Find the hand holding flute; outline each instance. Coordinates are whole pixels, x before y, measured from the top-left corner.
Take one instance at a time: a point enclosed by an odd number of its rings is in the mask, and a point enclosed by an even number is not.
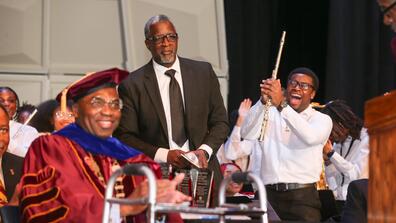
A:
[[[278,102],[279,96],[278,94],[275,95],[274,93],[278,93],[278,87],[280,88],[280,92],[282,93],[279,80],[275,80],[277,79],[277,74],[281,56],[285,39],[286,32],[284,30],[280,41],[280,45],[274,70],[273,70],[271,79],[264,80],[260,85],[261,91],[261,99],[264,105],[265,105],[264,110],[264,116],[262,124],[261,132],[259,140],[263,141],[268,122],[269,116],[269,108],[273,103],[277,108],[282,101],[282,100]],[[277,84],[273,85],[273,81],[277,81]],[[281,94],[281,100],[282,98],[283,100],[283,94]],[[275,99],[275,103],[279,104],[274,104],[273,100],[274,99]],[[276,96],[276,98],[272,98],[272,96]]]
[[[261,84],[260,83],[261,100],[264,105],[266,102],[265,98],[267,97],[271,98],[271,104],[276,107],[278,107],[284,99],[284,98],[280,81],[279,79],[274,80],[272,78],[264,80],[263,80]]]

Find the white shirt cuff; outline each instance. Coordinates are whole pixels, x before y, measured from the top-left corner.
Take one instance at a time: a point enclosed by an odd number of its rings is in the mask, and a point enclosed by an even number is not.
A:
[[[161,163],[165,163],[167,162],[167,158],[169,150],[170,149],[160,148],[159,148],[156,153],[154,159],[154,161]]]
[[[209,160],[213,152],[213,149],[207,145],[206,144],[202,144],[198,149],[201,149],[206,151],[209,155],[208,161]]]

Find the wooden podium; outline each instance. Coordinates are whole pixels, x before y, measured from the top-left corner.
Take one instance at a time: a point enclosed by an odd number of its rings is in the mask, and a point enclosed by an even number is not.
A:
[[[368,206],[368,222],[396,222],[396,91],[391,92],[386,94],[369,100],[365,103],[365,125],[368,129],[370,140],[369,173]]]

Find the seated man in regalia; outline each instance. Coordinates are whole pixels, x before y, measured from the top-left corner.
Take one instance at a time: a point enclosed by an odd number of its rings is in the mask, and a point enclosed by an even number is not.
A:
[[[143,163],[149,166],[159,178],[161,173],[158,164],[135,149],[125,145],[112,136],[114,129],[118,126],[123,104],[117,93],[116,87],[119,82],[128,75],[128,72],[115,68],[90,74],[68,87],[59,94],[57,98],[64,106],[67,99],[74,100],[73,111],[77,121],[52,134],[39,137],[31,144],[25,159],[20,188],[20,206],[22,222],[100,222],[102,217],[104,201],[105,186],[110,176],[115,170],[128,163]],[[147,196],[147,182],[140,176],[125,176],[117,179],[115,197],[135,198]],[[183,176],[179,176],[172,180],[157,180],[157,202],[178,203],[190,200],[190,198],[175,190],[176,186],[181,180]],[[145,222],[144,215],[145,205],[120,205],[116,211],[114,223],[127,216],[133,216],[135,222]],[[177,222],[182,220],[178,215],[167,215],[167,222]],[[111,215],[114,216],[114,208]]]

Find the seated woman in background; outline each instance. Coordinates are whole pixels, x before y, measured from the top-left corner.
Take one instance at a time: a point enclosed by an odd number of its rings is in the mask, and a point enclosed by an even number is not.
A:
[[[34,118],[32,119],[31,124],[33,126],[41,133],[50,133],[54,131],[57,131],[61,129],[71,123],[74,123],[75,119],[74,114],[73,116],[71,105],[72,107],[72,103],[70,100],[67,104],[67,112],[61,112],[60,105],[56,100],[52,99],[42,102],[38,107],[38,111]]]
[[[258,144],[258,140],[252,140],[242,139],[240,131],[241,127],[250,108],[252,103],[250,99],[244,99],[240,104],[238,110],[233,111],[230,115],[230,126],[233,126],[232,130],[230,135],[226,141],[218,151],[217,156],[220,163],[225,163],[234,162],[240,167],[242,171],[250,171],[259,176],[260,174],[262,152]]]
[[[221,170],[222,174],[223,174],[224,178],[228,177],[235,173],[240,172],[241,172],[241,168],[237,165],[233,163],[224,163],[220,165]],[[238,196],[242,194],[239,194],[243,186],[243,183],[236,183],[232,181],[231,181],[227,187],[226,190],[226,195],[227,197],[232,196]]]
[[[10,129],[10,140],[7,151],[13,154],[24,158],[32,141],[38,137],[39,135],[36,129],[30,126],[19,123],[15,121],[16,116],[16,112],[19,107],[19,99],[17,93],[10,87],[5,86],[0,88],[0,102],[5,108],[7,112],[10,119],[9,123]]]

